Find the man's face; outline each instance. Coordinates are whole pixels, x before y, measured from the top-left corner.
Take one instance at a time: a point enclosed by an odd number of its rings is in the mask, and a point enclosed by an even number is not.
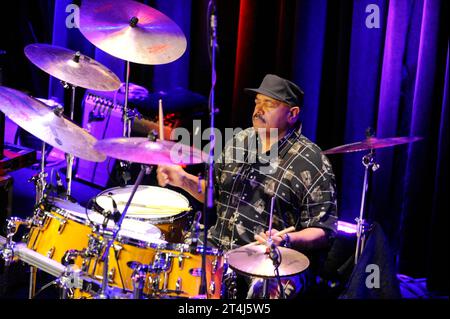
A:
[[[292,116],[291,108],[289,105],[262,94],[257,94],[255,100],[255,107],[252,119],[254,128],[257,129],[265,128],[266,129],[277,128],[281,132],[285,131],[295,123],[295,118],[293,121]]]

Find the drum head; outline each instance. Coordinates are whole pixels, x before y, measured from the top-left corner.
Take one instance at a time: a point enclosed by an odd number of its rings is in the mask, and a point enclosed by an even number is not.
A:
[[[145,219],[158,219],[175,216],[184,212],[191,210],[188,199],[180,194],[172,190],[165,188],[153,186],[140,185],[137,189],[127,213],[127,217]],[[116,203],[119,211],[123,211],[132,191],[132,186],[118,187],[106,190],[98,195],[95,201],[98,206],[105,210],[113,210],[113,204],[112,197]]]
[[[87,218],[87,214],[89,214],[90,210],[86,210],[86,208],[77,203],[74,203],[68,200],[63,199],[58,197],[49,197],[47,201],[52,206],[52,210],[61,215],[65,217],[76,221],[83,224],[86,224]]]
[[[136,242],[145,243],[147,247],[152,243],[161,243],[161,232],[158,227],[151,224],[145,223],[137,220],[124,218],[121,227],[117,236],[127,242]],[[99,225],[103,225],[106,221],[104,216],[99,213],[89,209],[87,209],[77,203],[70,202],[70,201],[55,197],[50,199],[49,201],[53,206],[57,212],[65,217],[86,225],[92,224]],[[114,221],[109,220],[106,228],[113,229],[115,225]]]

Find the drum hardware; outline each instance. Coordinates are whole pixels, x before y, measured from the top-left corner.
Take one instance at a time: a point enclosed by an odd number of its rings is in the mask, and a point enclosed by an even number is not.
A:
[[[117,222],[114,228],[111,236],[109,235],[103,234],[103,237],[106,241],[106,247],[101,258],[103,262],[103,270],[102,287],[100,292],[96,298],[103,299],[108,299],[109,297],[108,287],[109,253],[113,243],[117,237],[123,221],[125,217],[129,207],[139,185],[140,185],[145,174],[149,174],[152,169],[148,166],[142,165],[140,172],[133,187],[130,197],[120,218]]]
[[[372,135],[370,127],[366,131],[366,139],[362,141],[332,148],[321,153],[326,154],[336,154],[368,150],[368,153],[362,157],[362,163],[364,167],[364,171],[363,188],[361,198],[361,203],[359,215],[355,220],[357,222],[356,235],[356,243],[354,263],[357,264],[365,245],[365,241],[368,229],[370,229],[370,224],[366,223],[364,217],[366,209],[366,198],[369,188],[370,183],[369,182],[373,172],[377,171],[380,166],[375,160],[375,149],[390,147],[403,144],[412,143],[421,140],[423,137],[403,137],[381,138],[377,138]]]
[[[143,291],[145,283],[147,271],[147,266],[135,262],[135,264],[131,268],[135,269],[133,271],[132,277],[133,287],[133,299],[142,299],[143,297]]]

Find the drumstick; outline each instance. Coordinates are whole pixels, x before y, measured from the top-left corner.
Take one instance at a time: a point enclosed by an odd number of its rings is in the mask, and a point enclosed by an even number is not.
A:
[[[293,226],[291,226],[278,232],[272,235],[273,236],[281,236],[288,233],[295,231],[295,227]],[[260,237],[264,242],[265,243],[261,243],[258,241],[253,242],[246,245],[245,246],[247,247],[256,245],[260,244],[264,244],[267,243],[267,240],[258,235],[254,235]]]
[[[164,118],[163,114],[162,99],[159,99],[159,138],[160,140],[164,140]]]

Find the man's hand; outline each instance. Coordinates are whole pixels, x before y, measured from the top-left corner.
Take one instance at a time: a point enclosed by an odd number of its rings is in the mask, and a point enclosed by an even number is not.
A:
[[[183,184],[186,173],[181,166],[175,165],[159,165],[157,169],[157,176],[158,184],[162,187],[169,185],[167,184],[177,187],[183,187]]]
[[[271,234],[272,241],[276,246],[280,246],[283,240],[282,236],[274,235],[279,232],[278,230],[274,229],[272,229]],[[264,233],[262,233],[262,232],[256,235],[255,236],[255,240],[262,244],[266,244],[266,243],[269,238],[269,232],[267,231]]]

